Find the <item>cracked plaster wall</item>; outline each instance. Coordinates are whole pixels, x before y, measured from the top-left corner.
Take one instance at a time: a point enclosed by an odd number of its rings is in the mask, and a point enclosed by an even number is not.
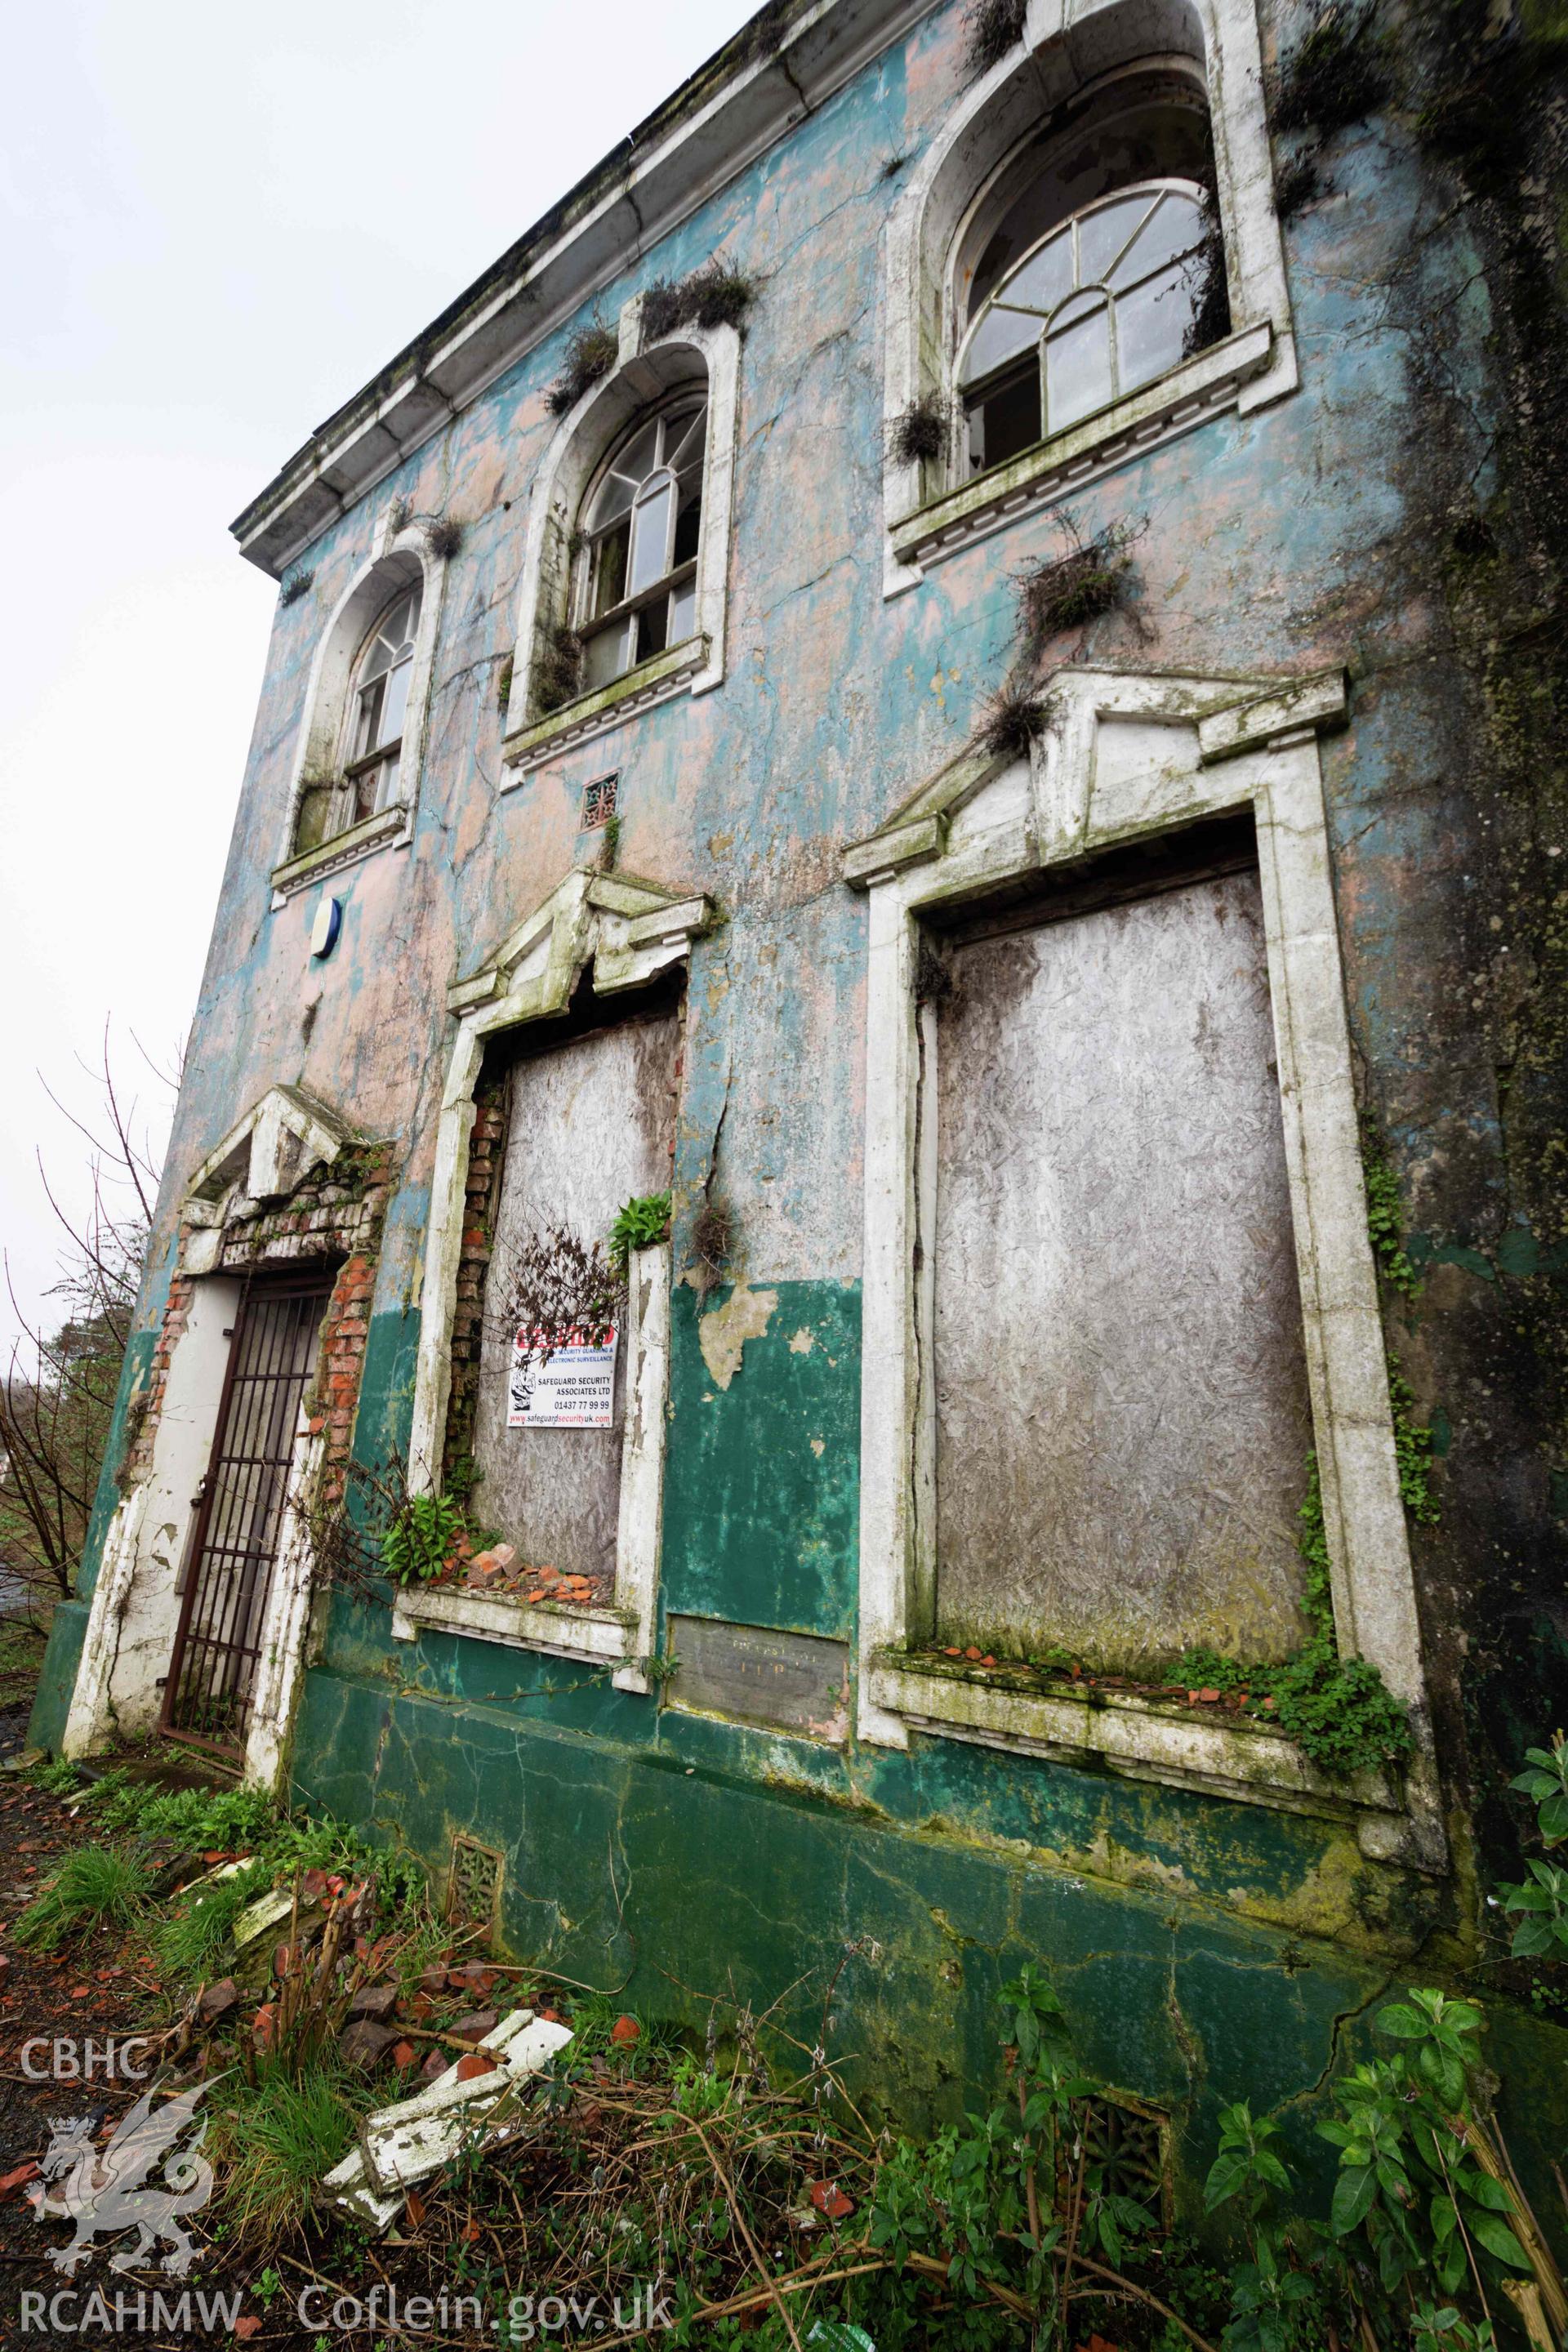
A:
[[[503,795],[497,677],[510,648],[530,475],[553,427],[543,406],[566,331],[529,354],[310,548],[310,593],[279,610],[193,1037],[125,1395],[142,1377],[162,1303],[175,1202],[212,1142],[272,1083],[297,1083],[397,1144],[359,1424],[368,1459],[406,1433],[427,1187],[450,1029],[443,997],[597,840],[577,832],[584,782],[618,762],[623,865],[715,896],[727,920],[694,950],[677,1156],[677,1265],[722,1115],[717,1176],[738,1220],[737,1273],[780,1305],[726,1390],[709,1378],[689,1290],[676,1295],[664,1604],[840,1636],[853,1627],[864,907],[839,885],[838,856],[959,747],[1012,656],[1013,573],[1061,544],[1048,511],[965,551],[890,604],[881,599],[881,226],[900,180],[963,82],[962,5],[921,23],[603,292],[603,310],[721,251],[761,281],[742,353],[727,677],[721,691],[647,712]],[[1135,602],[1049,649],[1131,667],[1352,671],[1352,725],[1323,750],[1351,1022],[1366,1095],[1388,1133],[1426,1285],[1418,1313],[1384,1309],[1437,1445],[1444,1526],[1415,1543],[1442,1749],[1458,1827],[1474,1785],[1489,1790],[1479,1879],[1506,1875],[1517,1820],[1495,1794],[1525,1739],[1545,1735],[1563,1680],[1559,1517],[1568,1495],[1550,1418],[1560,1392],[1550,1286],[1568,1227],[1543,1147],[1523,1174],[1520,1118],[1550,1127],[1533,1011],[1545,947],[1514,867],[1568,842],[1545,782],[1532,810],[1491,782],[1474,689],[1455,657],[1455,602],[1435,451],[1495,488],[1485,443],[1500,400],[1484,249],[1397,114],[1333,142],[1331,194],[1287,231],[1302,391],[1246,419],[1226,415],[1091,487],[1073,505],[1083,531],[1138,519]],[[418,1750],[432,1794],[415,1841],[437,1861],[448,1831],[489,1819],[475,1759],[493,1737],[532,1775],[531,1741],[587,1790],[605,1753],[645,1791],[622,1825],[629,1847],[684,1748],[760,1806],[881,1804],[895,1825],[902,1903],[1021,1903],[1016,1932],[1066,1962],[1115,1881],[1135,1891],[1114,1964],[1148,1992],[1118,2004],[1154,2034],[1168,1994],[1167,1916],[1187,1935],[1318,1935],[1436,1968],[1462,1950],[1468,1897],[1362,1862],[1334,1827],[933,1742],[872,1760],[655,1714],[651,1701],[593,1693],[554,1662],[423,1642],[420,1702],[398,1696],[384,1614],[338,1602],[299,1738],[301,1786],[358,1817],[375,1760]],[[343,932],[330,962],[308,959],[314,890],[270,912],[268,884],[316,635],[395,495],[465,525],[444,583],[415,839],[334,878]],[[508,1832],[528,1885],[508,1919],[520,1947],[538,1943],[531,1922],[596,1901],[587,1848]],[[1329,2012],[1370,1979],[1318,1943],[1331,1995],[1269,2021],[1300,2082],[1327,2063]],[[919,2019],[932,1942],[880,1996],[903,2066],[942,2070],[941,2027]],[[672,1810],[647,1835],[637,1869],[689,1886],[710,1831]],[[759,1985],[814,1928],[770,1885],[755,1932]],[[62,1609],[37,1725],[58,1718],[81,1602]],[[1266,55],[1298,37],[1300,9],[1263,9]],[[394,1832],[401,1799],[384,1772],[372,1810]]]

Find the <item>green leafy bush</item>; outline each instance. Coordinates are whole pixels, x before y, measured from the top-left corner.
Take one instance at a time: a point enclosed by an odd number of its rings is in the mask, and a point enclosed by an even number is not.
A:
[[[1568,1958],[1568,1869],[1531,1857],[1527,1858],[1528,1882],[1498,1888],[1506,1913],[1521,1916],[1510,1946],[1512,1956]],[[1510,1785],[1531,1798],[1538,1807],[1538,1830],[1548,1851],[1568,1839],[1568,1742],[1560,1732],[1550,1749],[1528,1748],[1527,1768]]]
[[[276,1824],[276,1809],[271,1800],[254,1787],[163,1789],[118,1768],[81,1791],[80,1802],[100,1830],[110,1835],[134,1831],[142,1839],[171,1839],[196,1853],[216,1850],[236,1853],[262,1841]]]
[[[1471,2106],[1470,2082],[1479,2066],[1481,2012],[1471,2002],[1421,1989],[1379,2012],[1377,2029],[1408,2045],[1390,2059],[1364,2062],[1334,2087],[1341,2120],[1319,2125],[1320,2135],[1340,2149],[1340,2168],[1332,2200],[1330,2227],[1338,2240],[1365,2242],[1385,2293],[1434,2281],[1447,2300],[1467,2290],[1488,2315],[1488,2287],[1532,2269],[1515,2227],[1520,2211]]]

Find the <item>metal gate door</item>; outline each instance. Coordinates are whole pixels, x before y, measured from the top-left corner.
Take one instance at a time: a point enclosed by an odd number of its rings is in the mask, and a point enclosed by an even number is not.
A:
[[[245,1739],[301,1401],[314,1368],[320,1328],[330,1293],[319,1276],[307,1283],[268,1284],[244,1294],[236,1320],[211,1458],[192,1542],[185,1588],[166,1683],[162,1728],[183,1738],[222,1749],[239,1749]]]

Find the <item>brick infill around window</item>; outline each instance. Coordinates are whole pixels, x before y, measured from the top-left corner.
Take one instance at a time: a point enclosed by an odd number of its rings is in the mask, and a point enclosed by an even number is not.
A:
[[[480,1374],[486,1278],[490,1260],[499,1184],[505,1156],[510,1093],[507,1072],[482,1080],[475,1097],[475,1119],[470,1138],[462,1235],[450,1349],[451,1381],[442,1465],[443,1486],[449,1479],[454,1465],[471,1454]]]
[[[314,1381],[305,1399],[310,1433],[325,1438],[319,1500],[328,1506],[341,1498],[346,1479],[383,1224],[391,1188],[392,1145],[381,1144],[341,1153],[335,1162],[311,1167],[287,1198],[226,1219],[215,1271],[228,1275],[286,1271],[337,1262],[323,1324]],[[136,1484],[149,1475],[173,1356],[186,1326],[196,1279],[179,1273],[173,1278],[138,1421],[127,1450],[122,1482]]]

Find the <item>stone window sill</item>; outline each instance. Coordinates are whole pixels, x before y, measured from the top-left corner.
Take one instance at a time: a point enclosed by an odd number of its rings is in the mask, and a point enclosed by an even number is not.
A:
[[[462,1635],[601,1666],[625,1667],[633,1662],[629,1653],[637,1622],[632,1612],[548,1602],[531,1605],[513,1598],[450,1586],[404,1588],[395,1599],[392,1627],[394,1639],[412,1642],[421,1630]]]
[[[912,585],[910,575],[965,548],[1160,443],[1174,438],[1234,404],[1245,384],[1269,367],[1276,341],[1271,325],[1265,322],[1242,330],[1183,363],[1158,381],[1005,465],[981,475],[917,509],[891,526],[892,552],[906,572],[898,586]]]
[[[291,895],[386,846],[400,844],[409,837],[409,808],[402,802],[379,812],[310,849],[283,862],[270,874],[274,908],[283,906]]]
[[[606,731],[626,719],[690,688],[709,661],[710,641],[700,634],[668,648],[590,694],[584,695],[506,737],[502,748],[503,763],[515,771],[504,789],[520,782],[542,761]]]
[[[918,1730],[1273,1808],[1353,1822],[1362,1850],[1372,1858],[1431,1868],[1421,1857],[1400,1789],[1384,1771],[1365,1770],[1342,1780],[1318,1771],[1282,1730],[1250,1718],[1216,1722],[1130,1694],[1023,1688],[1005,1673],[885,1649],[873,1653],[868,1670],[873,1703]]]

